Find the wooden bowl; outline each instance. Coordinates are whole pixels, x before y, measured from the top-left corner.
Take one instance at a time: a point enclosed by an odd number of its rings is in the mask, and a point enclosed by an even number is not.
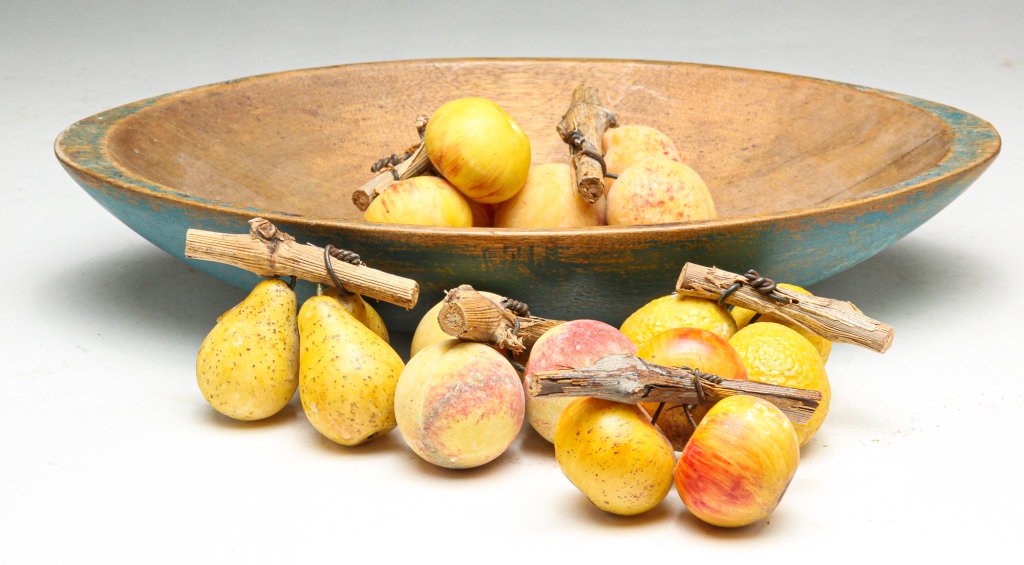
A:
[[[483,60],[404,61],[351,65],[269,74],[163,95],[103,112],[72,125],[56,139],[56,155],[67,171],[101,205],[154,244],[182,260],[187,228],[245,233],[248,219],[262,215],[299,240],[355,250],[373,267],[418,280],[421,302],[413,311],[382,304],[380,310],[392,331],[411,331],[428,308],[443,298],[443,290],[465,283],[525,301],[536,315],[561,319],[594,318],[618,325],[628,314],[651,299],[671,293],[683,263],[690,261],[740,272],[753,268],[780,282],[808,285],[851,267],[897,241],[949,204],[986,169],[1000,150],[1000,137],[990,124],[963,111],[908,96],[834,82],[766,72],[678,63],[606,60]],[[413,120],[455,97],[482,96],[498,101],[518,122],[531,139],[534,163],[568,160],[568,150],[555,131],[574,87],[583,81],[599,88],[603,105],[616,112],[622,124],[647,124],[668,133],[711,189],[720,217],[714,221],[631,227],[544,229],[441,228],[364,223],[350,199],[351,191],[370,178],[369,164],[418,142]],[[190,260],[191,265],[238,286],[252,287],[257,277],[236,268]]]

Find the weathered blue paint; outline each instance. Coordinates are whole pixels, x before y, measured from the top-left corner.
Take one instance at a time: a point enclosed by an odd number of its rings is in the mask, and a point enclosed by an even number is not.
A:
[[[852,267],[907,235],[954,200],[985,170],[999,152],[1000,139],[991,125],[975,116],[941,104],[854,85],[844,86],[901,100],[935,116],[949,126],[953,134],[951,150],[941,162],[917,176],[864,197],[826,208],[677,227],[604,228],[587,234],[590,250],[615,245],[620,250],[613,254],[580,253],[577,235],[553,232],[539,245],[515,231],[496,230],[404,229],[371,226],[358,222],[312,220],[284,213],[237,207],[172,191],[137,176],[113,162],[105,150],[106,135],[114,123],[164,99],[159,97],[110,110],[78,122],[57,137],[56,152],[67,171],[96,201],[139,234],[182,261],[187,228],[244,233],[247,220],[257,214],[266,217],[299,240],[350,248],[373,258],[372,266],[419,281],[421,301],[412,312],[382,303],[378,308],[392,330],[411,331],[425,311],[443,297],[443,290],[464,283],[529,302],[532,311],[557,319],[595,318],[617,325],[641,304],[670,292],[683,264],[688,261],[739,271],[754,267],[778,280],[806,286]],[[190,265],[237,286],[252,287],[258,277],[239,269],[209,262],[187,261]],[[618,247],[624,234],[629,235],[629,248]],[[308,296],[312,285],[304,285],[299,292]]]

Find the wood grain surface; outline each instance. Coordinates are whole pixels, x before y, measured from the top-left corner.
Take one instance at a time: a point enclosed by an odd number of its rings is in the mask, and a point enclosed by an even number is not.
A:
[[[999,151],[1000,137],[986,121],[955,109],[903,95],[825,81],[766,72],[677,63],[603,60],[483,60],[404,61],[320,68],[253,77],[165,95],[107,111],[74,124],[58,138],[55,152],[69,173],[98,202],[157,246],[182,259],[187,228],[244,233],[247,220],[259,214],[302,241],[351,249],[382,270],[417,280],[426,298],[461,284],[521,299],[555,319],[593,318],[616,324],[648,300],[671,293],[680,268],[687,261],[743,272],[752,268],[780,282],[807,285],[844,270],[892,244],[946,206],[981,174]],[[616,113],[620,124],[646,124],[666,132],[710,188],[720,217],[696,223],[552,230],[432,228],[362,223],[350,193],[372,177],[369,168],[373,161],[419,142],[411,122],[453,98],[482,95],[502,104],[530,137],[533,163],[567,162],[569,154],[555,129],[574,86],[584,82],[598,88],[603,106]],[[411,330],[433,300],[411,311],[384,305],[380,311],[394,331]],[[251,286],[256,279],[219,265],[195,263],[196,267],[240,286]]]

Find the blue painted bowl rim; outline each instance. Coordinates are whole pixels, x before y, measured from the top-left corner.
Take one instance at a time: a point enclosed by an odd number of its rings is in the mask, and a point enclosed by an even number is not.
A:
[[[993,126],[977,116],[949,106],[911,96],[869,87],[822,79],[768,71],[692,63],[649,60],[525,58],[461,58],[457,59],[419,59],[350,64],[276,72],[229,80],[160,95],[107,110],[78,121],[59,134],[54,145],[56,156],[64,166],[125,192],[176,202],[191,207],[205,208],[217,213],[251,217],[260,216],[268,220],[350,232],[385,233],[395,238],[410,235],[442,235],[506,240],[516,236],[587,237],[617,237],[627,234],[641,234],[651,237],[671,235],[673,239],[811,216],[839,214],[905,193],[936,185],[980,167],[987,167],[1000,151],[1001,138]],[[604,226],[581,228],[535,229],[507,228],[458,228],[371,223],[353,220],[321,218],[246,207],[200,198],[148,180],[117,164],[106,149],[108,133],[127,117],[168,99],[184,97],[204,90],[221,88],[243,82],[343,67],[437,63],[456,63],[589,62],[713,68],[733,73],[765,74],[851,89],[866,94],[900,101],[923,111],[947,126],[952,135],[949,151],[937,164],[913,177],[867,195],[809,208],[799,208],[771,214],[740,216],[703,221],[635,226]]]

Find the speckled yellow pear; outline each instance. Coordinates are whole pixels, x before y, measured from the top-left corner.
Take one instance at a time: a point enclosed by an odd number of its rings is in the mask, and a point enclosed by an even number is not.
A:
[[[334,298],[351,314],[359,321],[380,337],[386,342],[389,342],[389,335],[383,320],[373,307],[359,294],[351,293],[341,294],[333,286],[324,291],[324,295]]]
[[[567,478],[601,510],[622,515],[633,515],[645,512],[657,506],[666,496],[672,486],[675,458],[671,443],[650,421],[646,414],[636,405],[618,403],[595,398],[580,398],[573,401],[564,411],[557,423],[554,443],[556,459]]]
[[[222,414],[240,420],[258,420],[274,415],[286,405],[294,394],[298,381],[298,358],[299,338],[296,326],[296,295],[285,282],[278,280],[265,280],[258,284],[242,302],[218,318],[216,325],[203,341],[197,357],[196,372],[199,388],[209,404]]]
[[[314,296],[304,303],[298,314],[300,344],[299,365],[299,392],[303,408],[310,423],[327,438],[342,445],[356,445],[388,432],[395,427],[394,404],[395,387],[404,365],[400,357],[385,341],[350,314],[337,299],[326,296]]]

